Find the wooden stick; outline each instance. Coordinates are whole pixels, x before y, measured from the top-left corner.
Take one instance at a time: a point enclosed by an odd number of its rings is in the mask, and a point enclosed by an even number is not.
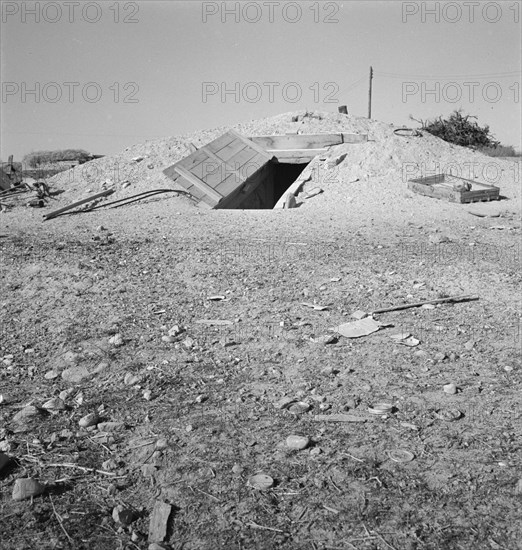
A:
[[[115,190],[109,189],[91,196],[81,200],[73,203],[67,206],[63,207],[48,214],[44,215],[44,219],[48,220],[57,216],[60,214],[72,209],[83,204],[90,202],[98,198],[104,197],[112,194]]]
[[[445,303],[450,302],[459,302],[479,300],[479,296],[460,296],[458,297],[451,297],[431,300],[409,304],[404,304],[387,308],[383,308],[378,310],[373,311],[371,314],[376,314],[406,309],[418,307],[429,304]]]

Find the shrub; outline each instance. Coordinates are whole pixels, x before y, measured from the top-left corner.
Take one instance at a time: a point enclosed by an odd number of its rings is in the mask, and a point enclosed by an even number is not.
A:
[[[410,115],[410,119],[414,120],[422,125],[422,129],[448,142],[463,146],[477,148],[484,147],[495,148],[499,146],[500,142],[496,141],[490,133],[489,125],[482,127],[475,121],[477,117],[469,115],[462,116],[462,110],[455,110],[447,119],[443,119],[441,115],[436,119],[424,121],[415,119]]]
[[[77,161],[84,162],[90,159],[91,155],[87,151],[80,149],[65,149],[67,150],[47,151],[38,151],[27,154],[23,159],[23,164],[35,168],[42,165],[54,163],[62,161]]]

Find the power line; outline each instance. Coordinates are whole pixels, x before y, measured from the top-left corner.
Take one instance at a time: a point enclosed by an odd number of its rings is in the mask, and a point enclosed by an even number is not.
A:
[[[481,74],[475,74],[439,75],[424,75],[406,74],[383,72],[378,71],[374,74],[387,78],[399,78],[403,79],[408,78],[423,78],[428,80],[433,79],[443,79],[441,78],[459,80],[471,78],[510,78],[518,76],[522,74],[522,71],[515,71],[499,73]]]

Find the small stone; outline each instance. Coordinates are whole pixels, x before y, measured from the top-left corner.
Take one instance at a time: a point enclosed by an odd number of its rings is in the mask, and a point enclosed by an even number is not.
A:
[[[69,388],[69,389],[61,391],[59,395],[59,397],[64,403],[73,392],[74,391],[73,388]]]
[[[125,385],[127,385],[132,386],[137,384],[141,381],[140,377],[129,372],[125,374],[124,381]]]
[[[168,548],[166,545],[154,542],[155,543],[150,543],[148,546],[148,550],[168,550]]]
[[[261,490],[266,490],[272,487],[274,483],[274,479],[269,476],[264,474],[258,474],[250,477],[248,481],[248,485],[256,489]]]
[[[201,394],[202,395],[198,395],[195,400],[198,403],[202,403],[207,400],[208,400],[208,396]]]
[[[513,367],[511,366],[506,365],[505,367],[504,365],[504,371],[507,372],[511,372],[513,371]]]
[[[104,432],[111,432],[120,431],[124,429],[125,429],[125,424],[122,422],[111,421],[113,422],[102,422],[97,424],[97,427],[99,431]]]
[[[465,349],[469,351],[473,350],[474,346],[475,346],[475,342],[474,342],[470,340],[464,344]]]
[[[162,339],[163,342],[168,343],[172,343],[176,341],[174,337],[165,335],[163,335],[161,339]]]
[[[455,384],[451,383],[444,385],[443,389],[445,393],[450,394],[456,394],[457,392],[457,388]]]
[[[194,340],[192,338],[188,337],[183,340],[183,346],[188,349],[192,348],[195,344]]]
[[[185,429],[188,433],[189,432],[193,431],[193,426],[189,424],[189,426],[188,424]]]
[[[166,438],[161,438],[156,441],[155,448],[160,450],[169,448],[169,444]]]
[[[310,440],[308,437],[295,435],[287,436],[286,443],[287,447],[291,449],[298,450],[302,450],[306,448],[310,444]]]
[[[28,406],[22,408],[13,418],[13,422],[24,422],[40,414],[40,412],[38,408],[29,404]]]
[[[50,399],[43,404],[42,408],[49,410],[65,410],[66,408],[64,401],[60,398],[59,397],[55,397]]]
[[[75,384],[80,382],[90,377],[92,373],[84,366],[74,366],[64,370],[62,373],[62,379],[67,382]]]
[[[45,379],[50,380],[57,378],[59,375],[59,373],[55,370],[49,370],[44,376]]]
[[[109,342],[112,346],[117,347],[121,347],[124,343],[123,337],[122,337],[120,333],[116,334],[109,339]]]
[[[136,513],[132,510],[121,505],[117,505],[113,510],[112,516],[115,522],[125,526],[131,524],[136,518]]]
[[[245,469],[241,466],[237,464],[233,464],[235,465],[232,468],[232,472],[236,475],[240,475],[244,470]]]
[[[322,453],[322,449],[319,447],[315,447],[310,450],[310,455],[315,456],[316,456]]]
[[[93,412],[86,415],[79,420],[79,426],[84,428],[88,428],[89,427],[94,426],[98,423],[99,419],[99,417],[97,413]]]
[[[112,471],[118,469],[119,465],[114,459],[108,459],[102,463],[102,469],[106,471]]]
[[[18,501],[24,500],[41,494],[45,491],[45,486],[40,483],[36,480],[32,478],[21,478],[16,480],[13,489],[12,496],[13,500]]]
[[[440,362],[444,361],[447,357],[445,353],[441,352],[437,352],[434,357],[435,361]]]
[[[183,330],[178,326],[180,325],[175,325],[168,330],[168,335],[172,337],[179,335]]]
[[[146,478],[150,478],[154,477],[154,476],[157,471],[157,467],[151,464],[145,464],[141,466],[141,472],[143,477]]]
[[[151,390],[144,390],[142,395],[145,400],[150,401],[152,397],[152,393]]]

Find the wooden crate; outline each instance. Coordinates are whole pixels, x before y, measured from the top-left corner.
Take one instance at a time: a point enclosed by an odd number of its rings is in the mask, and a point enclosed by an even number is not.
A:
[[[445,200],[450,202],[467,203],[496,200],[500,198],[499,194],[500,190],[498,187],[467,179],[447,174],[438,174],[433,176],[409,180],[408,183],[408,188],[413,191],[423,195]],[[455,189],[455,185],[466,183],[471,184],[471,189],[467,191]]]

